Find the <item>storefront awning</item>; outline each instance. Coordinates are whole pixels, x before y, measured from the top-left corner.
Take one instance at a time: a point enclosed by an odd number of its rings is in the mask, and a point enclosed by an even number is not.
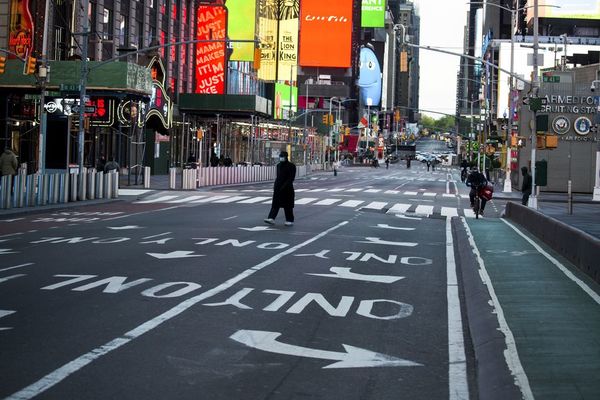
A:
[[[208,94],[190,94],[182,93],[179,97],[179,108],[181,112],[187,112],[201,114],[213,114],[217,113],[237,115],[242,115],[259,114],[265,117],[270,117],[272,114],[272,101],[263,97],[252,95],[230,95]]]
[[[123,92],[143,96],[150,96],[152,92],[152,81],[149,69],[133,63],[121,62],[104,63],[91,60],[88,64],[89,72],[86,87],[88,91],[98,90]],[[50,72],[46,87],[50,91],[67,91],[79,92],[81,61],[49,61]],[[23,75],[23,61],[10,59],[6,63],[5,72],[0,75],[0,88],[18,88],[34,90],[38,90],[39,86],[35,75]]]

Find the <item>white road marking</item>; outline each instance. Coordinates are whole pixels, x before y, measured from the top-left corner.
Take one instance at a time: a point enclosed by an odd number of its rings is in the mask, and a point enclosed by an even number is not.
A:
[[[307,188],[298,188],[300,189],[295,189],[295,192],[304,192],[310,190]]]
[[[312,202],[318,200],[318,198],[303,198],[296,200],[295,203],[297,206],[298,204],[300,205],[307,204]]]
[[[457,196],[453,194],[449,194],[445,193],[447,194],[442,194],[443,197],[451,197],[453,198]]]
[[[342,200],[343,199],[333,199],[329,198],[331,199],[323,199],[313,204],[318,205],[331,205],[336,203]]]
[[[193,251],[184,251],[178,250],[180,251],[174,251],[167,253],[145,253],[155,258],[160,259],[169,259],[184,258],[197,257],[201,257],[204,255],[196,254],[191,254],[195,252]]]
[[[270,228],[266,226],[254,226],[256,227],[248,228],[244,228],[240,227],[239,229],[252,232],[259,231],[276,230],[275,228]]]
[[[412,231],[416,229],[416,228],[399,227],[391,226],[388,224],[377,224],[376,228],[389,229],[395,230]]]
[[[191,202],[198,199],[204,198],[207,196],[193,195],[195,196],[190,196],[175,200],[169,201],[167,202],[170,203],[180,203]]]
[[[345,190],[344,188],[336,188],[327,190],[329,192],[339,192]]]
[[[16,313],[16,311],[10,310],[0,310],[0,318]],[[13,327],[0,327],[0,331],[13,329],[11,328]]]
[[[143,228],[137,225],[126,225],[124,226],[107,227],[108,229],[115,230],[129,230],[135,229],[139,229]]]
[[[434,197],[438,194],[437,193],[431,192],[427,192],[423,193],[423,196],[426,197]]]
[[[331,267],[330,270],[333,273],[329,274],[315,273],[305,273],[308,275],[323,277],[326,277],[342,279],[363,281],[367,282],[384,283],[393,283],[400,280],[406,278],[402,276],[378,275],[370,275],[355,273],[351,272],[351,268],[335,267]]]
[[[313,189],[307,191],[309,192],[322,192],[326,190],[325,188],[317,188],[319,189]]]
[[[363,203],[363,201],[357,200],[349,200],[345,202],[338,205],[342,207],[356,207],[361,204]]]
[[[348,221],[343,221],[303,242],[291,247],[248,269],[221,284],[198,295],[187,299],[163,313],[116,338],[94,349],[67,363],[33,383],[10,396],[5,400],[27,400],[39,395],[64,380],[69,376],[101,357],[119,348],[177,316],[197,304],[230,288],[241,281],[286,256],[318,240],[348,223]]]
[[[498,323],[499,323],[499,330],[504,334],[506,349],[504,353],[507,365],[515,379],[515,384],[520,388],[523,399],[530,400],[534,399],[527,376],[524,370],[519,357],[514,336],[504,316],[503,309],[498,299],[490,277],[486,268],[480,252],[476,244],[472,233],[465,219],[461,218],[463,224],[466,230],[469,242],[479,264],[479,274],[483,282],[487,287]]]
[[[202,203],[206,203],[218,200],[227,198],[231,196],[229,196],[219,195],[221,196],[217,196],[209,197],[192,201],[189,203],[195,203],[193,204]]]
[[[244,204],[249,204],[256,203],[267,200],[271,199],[271,197],[261,196],[257,197],[252,197],[248,199],[240,201],[237,203]]]
[[[475,218],[475,215],[472,209],[470,208],[466,208],[462,210],[465,217],[470,218]]]
[[[411,206],[411,204],[407,204],[397,203],[388,210],[388,213],[405,213]]]
[[[446,265],[447,282],[448,326],[448,353],[449,369],[448,373],[449,381],[449,400],[469,400],[469,392],[467,376],[467,367],[464,343],[464,337],[462,325],[462,319],[457,278],[453,239],[451,225],[451,217],[446,217]]]
[[[358,192],[364,190],[361,188],[354,188],[350,189],[347,189],[346,192]]]
[[[431,215],[433,212],[434,207],[433,206],[423,205],[418,205],[415,210],[415,214]]]
[[[363,191],[366,193],[377,193],[381,191],[381,189],[368,189]]]
[[[136,204],[146,204],[153,203],[166,202],[169,200],[171,200],[176,198],[179,196],[173,195],[170,195],[166,196],[162,196],[157,198],[145,200],[134,202]]]
[[[406,191],[402,194],[411,196],[415,196],[419,193],[415,191]]]
[[[446,207],[442,207],[441,210],[441,215],[449,217],[458,216],[458,213],[456,208]]]
[[[380,210],[387,205],[387,202],[372,202],[361,208]]]
[[[249,197],[247,196],[234,196],[229,198],[213,201],[213,203],[228,203],[235,202],[241,200],[247,199]]]
[[[35,263],[25,263],[23,264],[22,264],[14,266],[1,269],[0,268],[0,272],[1,272],[13,269],[20,268],[32,265]]]
[[[120,197],[121,196],[135,196],[144,194],[153,191],[150,189],[119,189],[118,193]]]
[[[388,194],[396,194],[400,193],[399,191],[395,190],[387,190],[383,193]]]

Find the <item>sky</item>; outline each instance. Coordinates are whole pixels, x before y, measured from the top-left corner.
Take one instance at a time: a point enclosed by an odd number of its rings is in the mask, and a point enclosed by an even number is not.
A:
[[[463,46],[464,28],[467,21],[467,0],[413,0],[421,19],[420,34],[420,45],[439,47],[445,50],[461,53]],[[454,115],[456,107],[456,81],[460,57],[420,49],[420,90],[419,109],[428,110]],[[423,111],[423,113],[437,119],[444,115]]]

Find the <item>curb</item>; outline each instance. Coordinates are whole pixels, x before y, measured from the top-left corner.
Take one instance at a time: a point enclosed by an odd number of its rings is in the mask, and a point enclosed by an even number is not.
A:
[[[600,244],[600,240],[585,232],[546,215],[538,211],[517,203],[509,202],[506,204],[505,215],[506,217],[522,226],[545,243],[562,256],[572,263],[579,269],[593,279],[595,282],[600,283]]]
[[[5,209],[0,210],[0,218],[6,216],[14,216],[34,214],[58,210],[101,204],[106,204],[116,202],[125,201],[118,198],[115,199],[88,200],[64,203],[53,204],[51,205],[29,207]]]

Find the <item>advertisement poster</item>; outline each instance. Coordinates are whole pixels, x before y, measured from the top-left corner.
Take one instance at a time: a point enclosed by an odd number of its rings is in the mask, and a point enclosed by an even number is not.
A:
[[[290,119],[290,106],[291,108],[291,114],[292,116],[296,113],[297,109],[297,96],[298,94],[297,87],[292,86],[278,83],[275,83],[275,95],[274,118],[277,119]]]
[[[17,54],[18,57],[24,58],[30,53],[33,43],[33,35],[34,31],[33,20],[29,8],[30,0],[11,0],[10,3],[9,40],[9,50]],[[9,58],[15,58],[15,55],[9,55]]]
[[[195,92],[209,94],[225,94],[225,86],[226,46],[225,42],[211,41],[212,40],[223,40],[226,38],[227,12],[225,7],[220,5],[212,6],[202,5],[197,8],[197,40],[207,40],[207,42],[196,43],[196,60],[195,71],[196,79]]]
[[[277,79],[276,74],[277,31],[277,0],[258,0],[259,28],[259,37],[261,49],[261,65],[258,74],[259,79],[269,81],[273,81]]]
[[[350,0],[327,1],[319,0],[302,0],[300,15],[300,56],[299,65],[309,67],[332,67],[347,68],[351,66],[352,6],[354,1]]]
[[[256,0],[227,0],[228,22],[228,37],[232,40],[231,45],[233,51],[230,57],[229,61],[253,61],[254,51],[254,43],[250,42],[235,42],[235,40],[254,40],[255,36],[256,18],[255,19],[256,7]]]
[[[385,15],[385,0],[362,0],[361,5],[361,27],[384,27]]]
[[[299,0],[279,0],[279,24],[278,65],[277,80],[291,82],[296,81],[297,71],[298,32],[299,26]]]

